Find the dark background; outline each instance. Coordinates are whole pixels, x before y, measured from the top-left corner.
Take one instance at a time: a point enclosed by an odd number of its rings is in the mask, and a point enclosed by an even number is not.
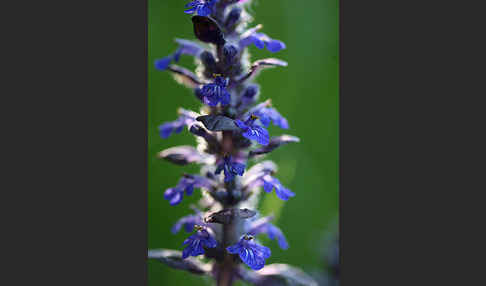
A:
[[[290,129],[285,131],[273,126],[269,129],[271,136],[285,133],[301,137],[301,143],[284,146],[268,156],[280,166],[276,176],[286,186],[296,193],[295,197],[284,203],[273,194],[263,196],[260,210],[264,215],[273,213],[277,218],[276,222],[288,239],[291,248],[285,251],[279,249],[276,242],[263,239],[264,243],[273,250],[267,263],[289,263],[300,267],[310,273],[318,272],[325,268],[325,242],[329,234],[336,231],[338,220],[338,118],[339,114],[338,97],[338,2],[325,0],[299,1],[259,1],[252,3],[253,25],[263,24],[263,32],[286,43],[287,49],[275,54],[250,46],[253,61],[262,58],[275,57],[288,61],[289,67],[264,70],[256,80],[261,86],[261,100],[271,98],[274,105],[289,121]],[[197,193],[190,197],[186,197],[180,205],[172,208],[163,197],[164,190],[177,184],[182,172],[198,172],[197,166],[180,167],[154,158],[157,152],[175,145],[194,145],[194,138],[186,131],[166,139],[159,138],[157,127],[163,122],[175,120],[177,116],[176,111],[179,106],[197,111],[199,106],[190,90],[176,83],[169,73],[155,70],[153,64],[155,59],[165,57],[177,48],[174,38],[194,39],[190,16],[183,13],[185,1],[148,0],[148,248],[182,249],[181,244],[188,234],[181,232],[175,236],[170,233],[170,228],[178,218],[189,213],[188,205],[200,199]],[[148,261],[149,285],[197,285],[201,278],[171,269],[155,261]],[[193,70],[195,66],[191,57],[183,56],[180,64]]]

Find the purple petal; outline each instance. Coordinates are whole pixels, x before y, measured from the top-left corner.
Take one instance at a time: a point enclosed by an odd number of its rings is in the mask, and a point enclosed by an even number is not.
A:
[[[234,121],[237,126],[242,129],[247,129],[248,127],[244,122],[238,119]]]
[[[165,139],[169,137],[174,129],[173,123],[171,122],[167,122],[169,123],[165,123],[159,126],[159,135],[163,138]]]
[[[239,253],[240,249],[241,248],[239,244],[237,244],[227,247],[227,251],[232,254],[236,254]]]
[[[210,15],[211,13],[211,9],[206,5],[202,5],[204,6],[200,6],[197,10],[198,15],[201,16],[205,16],[205,17]]]
[[[282,42],[278,40],[269,40],[271,41],[267,42],[267,50],[268,50],[273,53],[274,53],[286,48],[286,45]]]
[[[271,192],[273,188],[273,184],[269,183],[271,182],[264,181],[263,187],[266,192],[269,193]]]
[[[295,194],[288,189],[287,189],[282,186],[279,186],[281,187],[275,188],[276,192],[276,194],[279,198],[283,200],[287,200],[291,197],[295,196]]]
[[[172,198],[170,201],[170,205],[175,205],[179,204],[182,200],[183,196],[181,192],[177,192]]]
[[[262,41],[259,37],[255,36],[250,36],[253,43],[257,48],[262,49],[266,46],[265,45],[264,41]]]
[[[167,56],[169,57],[164,57],[166,58],[156,60],[154,64],[156,69],[161,70],[166,70],[169,65],[173,59],[172,56]]]
[[[174,188],[171,188],[167,189],[164,193],[164,199],[169,200],[174,196],[176,192],[177,192],[179,191]]]
[[[236,173],[237,174],[240,176],[242,176],[246,167],[246,165],[241,163],[233,163],[232,168],[233,166],[233,169]]]

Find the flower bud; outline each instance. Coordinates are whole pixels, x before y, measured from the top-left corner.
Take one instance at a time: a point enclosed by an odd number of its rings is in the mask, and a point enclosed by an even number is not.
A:
[[[228,66],[233,64],[237,61],[238,49],[235,45],[229,44],[225,44],[223,48],[223,62]]]
[[[211,78],[212,74],[218,73],[218,70],[215,58],[212,53],[208,51],[205,51],[200,54],[200,59],[204,67],[204,74],[207,78]]]
[[[239,20],[240,20],[241,16],[242,9],[238,7],[235,7],[229,12],[224,24],[227,29],[231,31],[235,29],[234,28]]]

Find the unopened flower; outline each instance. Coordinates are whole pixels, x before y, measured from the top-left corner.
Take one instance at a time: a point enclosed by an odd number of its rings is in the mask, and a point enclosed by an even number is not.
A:
[[[223,48],[223,54],[224,58],[223,59],[228,66],[233,64],[235,63],[237,59],[236,57],[238,53],[238,48],[235,46],[231,44],[225,44]]]
[[[227,248],[227,251],[232,254],[238,254],[242,261],[247,265],[254,270],[259,270],[263,268],[265,264],[265,259],[269,258],[271,254],[270,249],[264,246],[257,244],[254,240],[253,236],[249,235],[244,235],[239,242]]]

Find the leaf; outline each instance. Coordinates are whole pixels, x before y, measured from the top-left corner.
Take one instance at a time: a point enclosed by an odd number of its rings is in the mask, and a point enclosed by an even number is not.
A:
[[[197,86],[202,84],[196,75],[187,69],[174,64],[173,64],[168,67],[168,70],[174,73],[174,79],[179,83],[187,87],[188,88],[196,88]]]
[[[212,223],[229,224],[235,219],[245,219],[250,218],[256,215],[256,211],[250,210],[246,208],[242,209],[228,209],[213,213],[206,218],[205,221],[207,223]]]
[[[220,115],[203,115],[205,116],[200,116],[196,118],[196,120],[202,122],[207,129],[211,131],[236,131],[240,130],[235,124],[233,119]]]
[[[186,165],[192,163],[209,163],[213,161],[212,156],[208,156],[200,153],[198,150],[191,146],[177,146],[162,151],[157,154],[158,159],[164,159],[175,164],[182,165]]]
[[[254,62],[250,68],[249,72],[245,75],[243,76],[235,82],[232,83],[231,86],[235,85],[235,84],[244,82],[245,81],[254,75],[262,69],[265,68],[273,67],[278,66],[287,66],[288,64],[287,62],[274,58],[269,58],[265,59],[262,59],[255,62]]]
[[[263,154],[268,153],[279,147],[279,146],[294,142],[300,142],[300,138],[293,136],[284,134],[280,136],[271,138],[269,144],[255,150],[250,151],[249,154],[250,157]]]
[[[265,59],[257,60],[257,61],[253,63],[252,67],[266,67],[283,66],[287,66],[288,64],[288,63],[282,60],[274,58],[269,58]]]
[[[211,270],[212,267],[211,264],[206,264],[193,257],[189,257],[185,259],[182,259],[182,252],[175,250],[161,249],[148,250],[148,258],[157,260],[167,265],[172,268],[183,270],[199,275],[208,274]]]
[[[266,266],[258,273],[264,277],[257,285],[273,285],[271,281],[285,281],[285,284],[281,284],[279,285],[300,286],[318,286],[317,282],[310,276],[298,268],[285,264],[273,264]]]
[[[197,38],[203,42],[216,44],[217,45],[224,45],[226,41],[225,40],[222,32],[220,27],[215,21],[208,17],[200,16],[193,16],[192,19],[195,34]]]

